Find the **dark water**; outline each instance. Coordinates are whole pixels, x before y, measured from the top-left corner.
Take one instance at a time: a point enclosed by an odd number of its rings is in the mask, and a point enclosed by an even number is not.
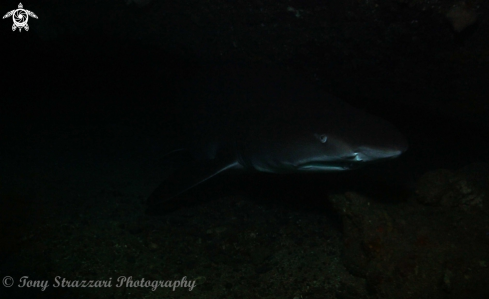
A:
[[[37,50],[16,48],[12,56],[19,58],[9,65],[10,76],[5,80],[2,111],[2,127],[5,140],[11,143],[28,141],[32,139],[55,138],[71,135],[75,131],[91,130],[96,131],[107,125],[125,125],[139,131],[140,145],[120,149],[122,157],[145,153],[148,161],[160,158],[163,153],[173,146],[179,147],[183,140],[181,130],[195,111],[207,106],[208,97],[193,83],[214,82],[213,88],[219,88],[219,80],[227,81],[240,79],[229,77],[229,73],[219,74],[219,63],[203,63],[190,59],[183,54],[165,53],[126,44],[108,47],[95,51],[78,40],[70,47],[60,46],[57,53],[52,53],[49,46]],[[409,140],[409,150],[401,158],[374,166],[350,175],[371,176],[401,182],[408,186],[412,186],[417,177],[424,172],[438,168],[457,169],[472,163],[487,160],[486,149],[482,144],[488,134],[488,127],[482,124],[465,121],[414,105],[397,102],[383,102],[367,98],[346,98],[351,104],[392,122]],[[263,90],[263,98],[274,92],[280,95],[284,91],[279,80],[267,81],[267,74],[256,74],[259,79],[249,75],[253,82],[237,83],[243,85],[254,84]],[[231,89],[218,100],[238,106],[248,100],[243,98],[236,99]],[[113,53],[120,46],[126,47],[127,51]],[[270,66],[279,70],[287,69],[286,65]],[[308,81],[309,77],[296,74],[301,81]],[[236,63],[241,68],[246,69],[246,64]],[[283,98],[294,98],[289,94],[283,94]],[[225,62],[224,66],[234,65],[234,62]],[[318,83],[308,82],[310,84],[322,88]],[[252,66],[248,72],[252,74],[255,70]],[[75,45],[83,50],[77,52]],[[295,82],[283,81],[288,85]]]

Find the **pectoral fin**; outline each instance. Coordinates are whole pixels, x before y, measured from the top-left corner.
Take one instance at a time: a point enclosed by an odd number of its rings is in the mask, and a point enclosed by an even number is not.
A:
[[[176,198],[187,191],[213,177],[222,172],[240,165],[236,159],[227,158],[229,159],[220,158],[216,159],[201,161],[194,161],[190,163],[185,167],[176,171],[155,190],[148,198],[148,204],[150,207]]]

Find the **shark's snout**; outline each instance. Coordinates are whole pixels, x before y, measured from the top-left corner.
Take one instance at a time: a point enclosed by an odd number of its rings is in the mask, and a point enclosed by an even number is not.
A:
[[[402,154],[405,150],[406,149],[379,149],[365,148],[367,149],[363,149],[358,153],[356,155],[356,159],[354,160],[368,162],[378,160],[396,158]]]
[[[397,129],[392,128],[388,135],[382,137],[382,141],[378,144],[360,146],[356,154],[357,156],[356,160],[361,161],[367,162],[385,159],[390,159],[399,157],[402,154],[408,149],[408,142],[404,135],[400,133]]]

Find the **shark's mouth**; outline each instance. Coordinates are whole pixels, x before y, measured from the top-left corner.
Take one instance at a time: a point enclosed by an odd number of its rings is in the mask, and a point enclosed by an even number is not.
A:
[[[297,166],[297,171],[309,171],[313,172],[315,171],[319,172],[336,171],[342,171],[354,169],[359,168],[364,164],[364,162],[342,161],[322,161],[318,162],[317,161],[313,162],[309,162]]]
[[[355,159],[349,159],[333,161],[312,161],[304,163],[297,165],[295,169],[298,171],[306,171],[315,172],[313,171],[322,172],[327,172],[352,170],[357,169],[363,167],[367,165],[374,164],[386,160],[390,160],[398,157],[393,155],[391,156],[386,156],[386,157],[369,160],[357,159],[355,155]]]

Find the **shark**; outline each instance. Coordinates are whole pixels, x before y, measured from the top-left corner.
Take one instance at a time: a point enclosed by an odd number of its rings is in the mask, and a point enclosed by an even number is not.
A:
[[[177,199],[183,194],[218,175],[234,171],[259,172],[276,174],[341,172],[355,169],[377,162],[397,158],[408,149],[408,143],[402,133],[391,123],[353,106],[323,91],[307,80],[283,69],[276,70],[265,67],[254,68],[233,66],[209,70],[200,76],[185,91],[178,115],[182,115],[180,127],[185,140],[182,146],[165,156],[171,156],[177,153],[185,153],[188,157],[186,166],[176,170],[148,197],[148,204],[153,205]]]

